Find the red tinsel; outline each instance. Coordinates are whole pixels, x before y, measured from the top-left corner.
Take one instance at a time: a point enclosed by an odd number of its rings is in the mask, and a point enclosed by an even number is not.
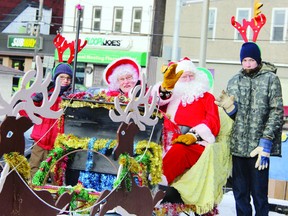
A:
[[[166,152],[168,150],[168,146],[171,145],[172,140],[173,140],[179,136],[180,134],[181,136],[181,131],[179,127],[173,122],[170,120],[168,116],[164,113],[162,113],[164,118],[163,133],[163,143],[164,151]]]
[[[55,174],[54,177],[54,181],[56,185],[61,186],[62,186],[65,179],[65,173],[67,166],[68,156],[65,157],[55,165],[54,174]]]

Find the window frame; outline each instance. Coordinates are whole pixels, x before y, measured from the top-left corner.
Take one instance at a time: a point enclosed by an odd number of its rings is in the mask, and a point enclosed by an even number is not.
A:
[[[243,19],[247,19],[245,20],[250,21],[251,17],[251,12],[252,14],[251,8],[237,8],[236,11],[236,16],[235,20],[241,24],[242,26],[243,24]],[[237,29],[235,29],[234,32],[234,41],[239,42],[243,42],[243,39],[241,35]],[[241,17],[241,19],[240,21],[239,15],[241,11],[249,12],[248,13],[248,17]],[[251,38],[251,29],[249,28],[247,28],[247,32],[246,32],[248,40],[252,39]]]
[[[132,10],[131,26],[131,33],[141,33],[141,26],[142,22],[143,8],[141,7],[133,7]],[[141,17],[140,19],[136,19],[135,16],[137,11],[140,11],[141,13]],[[134,24],[136,24],[139,23],[139,31],[135,31]]]
[[[273,8],[272,10],[271,25],[270,42],[273,43],[286,43],[285,40],[287,36],[287,21],[288,17],[287,8]],[[275,30],[274,32],[275,26],[278,27],[279,27],[279,25],[275,25],[275,18],[276,14],[274,14],[278,11],[284,11],[284,21],[282,27],[283,27],[282,36],[282,40],[273,40],[274,36]]]
[[[100,6],[93,6],[92,12],[92,16],[91,31],[94,32],[100,32],[101,30],[101,25],[102,11],[102,7]],[[99,30],[95,30],[94,27],[95,22],[99,23]],[[100,12],[100,17],[95,18],[96,10],[99,10]]]
[[[217,17],[217,8],[209,8],[208,26],[207,33],[207,39],[211,40],[215,40],[216,31]],[[209,23],[211,22],[210,12],[211,12],[214,11],[214,21],[213,23]],[[212,31],[209,30],[209,27],[212,26]],[[209,37],[209,32],[213,32],[211,34],[211,37]]]
[[[123,16],[124,12],[124,7],[115,6],[113,12],[113,22],[112,31],[114,32],[121,33],[122,31]],[[116,18],[117,14],[117,11],[120,10],[122,11],[122,17],[120,18]],[[120,23],[120,30],[116,30],[116,24],[119,23]]]

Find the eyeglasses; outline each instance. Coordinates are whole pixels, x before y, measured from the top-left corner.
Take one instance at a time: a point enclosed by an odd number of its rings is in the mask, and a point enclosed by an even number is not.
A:
[[[133,80],[133,76],[131,75],[126,75],[128,76],[118,78],[119,83],[120,82],[124,82],[125,80],[129,81]]]
[[[188,79],[189,78],[191,80],[195,78],[195,75],[193,74],[185,74],[180,77],[180,78],[184,80],[184,79]]]
[[[71,77],[69,76],[61,76],[63,75],[59,76],[61,80],[64,80],[71,81]]]

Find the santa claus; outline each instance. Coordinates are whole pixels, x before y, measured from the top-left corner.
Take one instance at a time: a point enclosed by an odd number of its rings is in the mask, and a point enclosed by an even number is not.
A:
[[[197,69],[190,59],[186,58],[177,63],[170,65],[164,74],[163,82],[154,87],[158,92],[160,106],[165,107],[166,115],[166,119],[164,125],[164,142],[170,146],[163,159],[163,171],[164,177],[162,184],[166,183],[170,184],[174,181],[176,177],[181,176],[184,172],[192,167],[197,161],[204,150],[206,145],[214,143],[220,129],[220,122],[218,108],[214,103],[215,99],[213,95],[208,92],[211,86],[207,74],[201,70]]]

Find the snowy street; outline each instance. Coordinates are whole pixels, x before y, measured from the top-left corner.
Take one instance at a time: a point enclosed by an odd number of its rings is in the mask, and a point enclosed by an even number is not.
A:
[[[236,216],[235,204],[233,195],[232,191],[231,191],[224,194],[223,199],[218,208],[220,216]],[[269,203],[271,204],[275,204],[288,207],[288,201],[284,200],[275,199],[269,198]],[[269,216],[277,216],[284,215],[286,214],[281,214],[273,211],[269,211]]]

